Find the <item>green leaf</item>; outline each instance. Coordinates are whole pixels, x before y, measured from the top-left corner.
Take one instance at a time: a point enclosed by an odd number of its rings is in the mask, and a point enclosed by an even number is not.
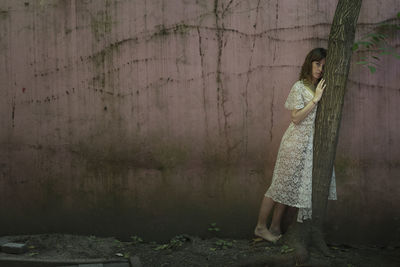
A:
[[[382,28],[382,29],[386,28],[390,30],[395,29],[393,30],[399,29],[399,26],[395,24],[384,23],[379,25],[378,24],[378,28]]]
[[[383,40],[388,37],[384,34],[378,33],[371,33],[369,34],[368,34],[362,37],[363,41],[364,40],[368,38],[371,38],[372,40],[372,42],[379,42],[379,40]],[[368,42],[367,40],[366,42]]]
[[[372,39],[374,43],[379,43],[380,39],[379,37],[375,36],[373,36]]]
[[[372,56],[373,58],[379,61],[380,59],[380,58],[376,56]]]
[[[368,41],[361,41],[357,43],[360,45],[362,45],[367,47],[373,45],[373,43]]]
[[[354,43],[352,49],[354,51],[356,51],[359,47],[360,46],[356,43]]]
[[[381,23],[377,26],[380,27],[389,27],[393,26],[393,24],[385,23]]]
[[[364,65],[369,63],[366,61],[360,61],[355,63],[358,65]]]
[[[168,244],[162,244],[164,245],[160,245],[153,249],[154,250],[158,251],[159,250],[163,250],[168,248]]]
[[[371,73],[375,73],[376,71],[376,67],[372,66],[369,65],[368,67]]]
[[[400,12],[397,13],[397,18],[399,18],[400,20]]]
[[[381,38],[379,39],[383,40],[388,37],[386,36],[388,35],[383,34],[379,34],[378,38]]]
[[[289,253],[295,250],[293,249],[295,248],[291,248],[285,245],[284,244],[281,248],[280,252],[283,254]]]
[[[363,41],[364,40],[368,38],[378,38],[379,34],[375,33],[371,33],[369,34],[368,34],[362,37]]]

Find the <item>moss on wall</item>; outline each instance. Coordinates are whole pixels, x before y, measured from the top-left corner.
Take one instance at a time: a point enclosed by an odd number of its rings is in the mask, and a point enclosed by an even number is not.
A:
[[[106,60],[111,60],[113,56],[113,53],[118,51],[119,50],[119,46],[116,42],[116,44],[111,44],[103,49],[101,51],[94,54],[91,57],[96,67],[101,67],[105,65]]]
[[[159,25],[156,26],[156,31],[151,37],[151,38],[162,37],[169,36],[167,35],[174,34],[185,35],[189,34],[190,30],[196,27],[194,26],[183,23],[178,23],[168,28],[163,24]]]
[[[111,32],[113,23],[112,19],[107,10],[105,11],[100,11],[95,14],[97,15],[92,15],[91,18],[91,30],[94,36],[96,41],[100,41],[102,39],[108,34]]]
[[[0,19],[6,19],[9,15],[9,11],[8,10],[0,9]]]
[[[107,72],[106,67],[108,64],[112,65],[114,53],[118,52],[118,44],[111,44],[100,51],[94,54],[89,57],[92,61],[94,65],[96,76],[93,77],[93,80],[94,84],[99,85],[103,88],[105,88],[106,84],[106,74]]]
[[[83,160],[87,161],[93,169],[110,168],[111,171],[115,166],[116,171],[124,166],[128,166],[131,168],[140,168],[160,170],[167,170],[172,169],[178,166],[184,166],[189,156],[190,152],[188,148],[180,144],[174,144],[170,142],[163,142],[159,139],[155,138],[151,141],[151,145],[145,145],[144,143],[125,141],[118,142],[112,141],[107,143],[99,141],[82,142],[75,146],[71,147],[71,152],[78,156]]]

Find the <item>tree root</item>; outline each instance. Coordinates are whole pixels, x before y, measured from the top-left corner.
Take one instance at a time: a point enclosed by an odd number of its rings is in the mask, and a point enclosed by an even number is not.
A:
[[[295,223],[289,228],[282,241],[290,247],[294,248],[295,254],[295,261],[297,265],[305,263],[309,259],[309,255],[308,248],[311,243],[310,235],[311,237],[311,223],[307,221],[303,223]]]
[[[288,266],[298,266],[311,267],[315,266],[322,267],[328,267],[332,266],[331,259],[326,257],[328,256],[332,257],[332,255],[324,240],[322,232],[317,227],[313,227],[311,221],[305,221],[302,223],[295,223],[290,226],[282,239],[278,241],[278,245],[286,245],[288,248],[293,249],[293,252],[282,254],[258,255],[245,259],[241,262],[237,262],[238,266],[269,266],[267,267],[279,266],[283,267]],[[313,254],[310,253],[311,249],[313,250]]]
[[[311,231],[312,239],[312,246],[314,247],[325,256],[328,257],[333,257],[333,256],[328,247],[324,239],[323,234],[320,229],[321,228],[316,227],[312,227],[312,233]]]

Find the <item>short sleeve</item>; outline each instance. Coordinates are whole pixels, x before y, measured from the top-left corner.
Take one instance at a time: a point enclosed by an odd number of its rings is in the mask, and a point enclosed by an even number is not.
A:
[[[304,108],[304,101],[302,95],[302,87],[301,82],[296,82],[291,89],[285,104],[285,108],[286,108],[289,110],[300,109]]]

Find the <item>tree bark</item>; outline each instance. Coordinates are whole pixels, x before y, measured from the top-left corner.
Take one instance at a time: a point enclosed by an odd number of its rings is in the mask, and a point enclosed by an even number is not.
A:
[[[338,138],[347,79],[348,77],[357,21],[361,5],[362,0],[339,0],[336,9],[329,37],[327,58],[325,67],[324,76],[327,86],[318,107],[315,122],[313,161],[312,208],[312,224],[313,244],[326,251],[326,246],[322,239],[323,226],[328,199],[329,190],[332,174]]]

